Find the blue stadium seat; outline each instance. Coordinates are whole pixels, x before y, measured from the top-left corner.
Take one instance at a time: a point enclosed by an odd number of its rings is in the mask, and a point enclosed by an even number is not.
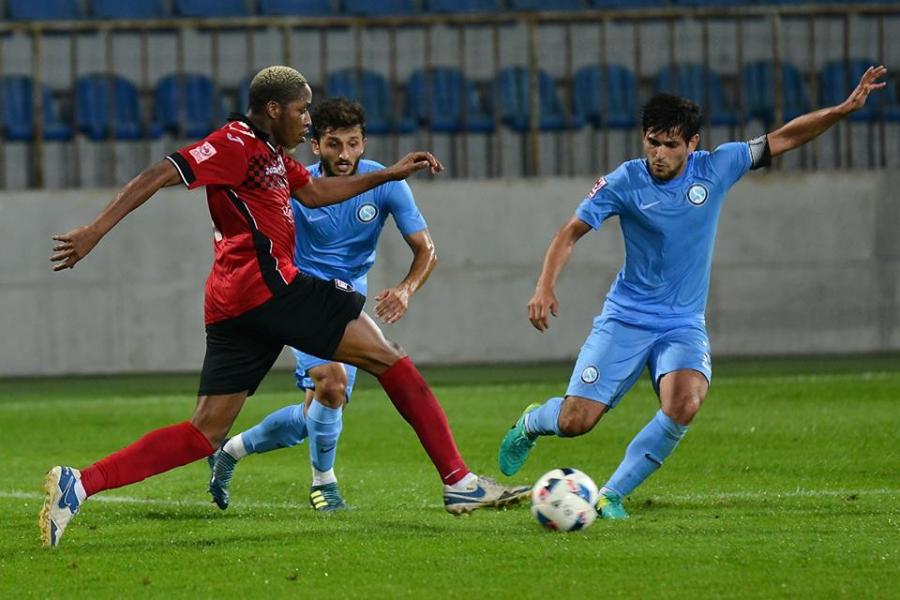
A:
[[[410,118],[402,118],[395,122],[393,115],[394,102],[388,82],[379,74],[373,71],[348,68],[329,73],[326,80],[326,95],[331,96],[341,96],[358,101],[363,105],[366,114],[367,132],[371,134],[400,133],[409,133],[415,130],[415,123]]]
[[[113,19],[150,19],[167,17],[167,13],[162,0],[91,0],[91,12],[94,17]]]
[[[739,120],[732,104],[726,96],[718,74],[697,64],[682,64],[675,67],[675,72],[669,67],[661,68],[657,76],[656,85],[656,91],[676,94],[689,99],[700,104],[710,123],[715,126],[734,126],[738,124]],[[709,104],[706,103],[706,89],[709,85]]]
[[[862,75],[869,66],[881,64],[876,61],[864,59],[852,59],[845,65],[843,60],[832,61],[826,64],[820,74],[820,106],[831,106],[843,102],[859,82]],[[848,117],[850,121],[861,122],[874,122],[879,120],[881,116],[887,121],[900,121],[900,105],[898,101],[895,82],[888,76],[886,87],[871,94],[865,106]]]
[[[524,132],[530,129],[531,94],[529,69],[525,67],[505,67],[498,72],[494,85],[494,100],[500,108],[502,122],[515,131]],[[538,74],[539,98],[538,129],[545,131],[559,131],[567,128],[564,106],[557,92],[555,84],[550,75],[539,69]],[[578,129],[583,125],[583,121],[576,113],[569,117],[568,128]]]
[[[551,3],[546,0],[508,0],[509,8],[513,10],[534,11],[561,11],[580,10],[585,8],[585,4],[580,0],[553,0]]]
[[[76,20],[82,17],[81,7],[78,0],[8,0],[7,7],[10,19],[15,20],[39,21],[48,20]]]
[[[743,69],[741,75],[744,108],[749,116],[763,121],[767,127],[773,125],[775,120],[775,64],[771,61],[758,61],[746,65]],[[782,79],[782,106],[783,118],[785,122],[810,111],[810,104],[803,77],[798,68],[788,63],[781,63]]]
[[[596,9],[611,8],[617,9],[640,8],[655,8],[669,6],[668,0],[590,0],[591,7]]]
[[[416,12],[414,3],[410,0],[344,0],[343,4],[345,13],[353,15],[370,16],[409,15]]]
[[[672,0],[672,4],[676,6],[705,7],[730,6],[745,6],[752,3],[745,0]],[[811,0],[806,0],[808,4]]]
[[[484,133],[494,131],[494,124],[492,116],[482,101],[474,84],[465,77],[456,67],[434,67],[427,73],[423,70],[414,71],[407,84],[406,110],[409,117],[432,131],[450,133],[465,131]]]
[[[328,16],[334,14],[331,0],[260,0],[259,10],[261,15],[270,15],[287,16],[291,15],[314,16]]]
[[[2,124],[5,140],[10,141],[31,141],[34,137],[34,125],[33,80],[27,76],[7,76],[2,79],[3,106],[2,117]],[[43,139],[49,140],[62,141],[71,139],[71,129],[61,120],[57,104],[53,99],[49,88],[42,86]]]
[[[436,13],[455,13],[494,12],[500,9],[500,0],[424,0],[424,7],[426,11]]]
[[[154,91],[155,105],[155,119],[164,130],[177,134],[180,132],[180,110],[184,110],[184,126],[183,135],[188,138],[198,138],[203,137],[222,124],[227,112],[222,98],[212,80],[204,74],[185,74],[179,83],[179,76],[173,74],[160,79]]]
[[[249,14],[245,0],[175,0],[174,4],[176,13],[183,16],[190,17],[233,17],[246,16]]]
[[[608,64],[604,70],[597,66],[586,66],[577,71],[574,78],[574,97],[575,113],[596,127],[601,127],[605,119],[606,126],[610,128],[622,129],[636,126],[638,112],[636,79],[632,71],[620,65]]]
[[[252,79],[255,74],[250,74],[240,80],[238,87],[236,99],[236,105],[235,109],[237,112],[244,113],[249,109],[249,90]]]
[[[95,140],[108,139],[111,135],[120,140],[134,140],[146,137],[156,138],[161,134],[159,126],[144,127],[138,90],[132,82],[122,77],[103,74],[82,76],[75,82],[75,120],[77,130]]]

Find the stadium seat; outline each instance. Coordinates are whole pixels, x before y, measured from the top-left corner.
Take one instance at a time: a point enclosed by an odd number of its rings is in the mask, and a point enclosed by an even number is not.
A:
[[[392,111],[394,104],[389,84],[381,75],[373,71],[348,68],[329,73],[326,80],[326,95],[331,96],[340,96],[359,101],[363,106],[366,114],[367,132],[371,134],[400,133],[409,133],[415,130],[415,123],[410,118],[401,118],[395,122]]]
[[[138,90],[132,82],[122,77],[103,74],[96,74],[80,77],[75,84],[75,121],[77,130],[95,140],[101,140],[113,137],[120,140],[134,140],[146,137],[155,138],[160,136],[160,126],[144,127]]]
[[[637,113],[639,109],[637,102],[637,87],[634,73],[625,66],[610,64],[603,70],[597,66],[587,66],[578,70],[574,77],[574,109],[576,114],[598,128],[604,124],[610,128],[631,128],[637,124]]]
[[[510,9],[514,10],[529,11],[565,11],[580,10],[585,8],[585,4],[580,0],[554,0],[552,3],[545,0],[509,0],[508,4]]]
[[[676,66],[673,74],[673,69],[669,67],[660,68],[656,81],[656,91],[678,94],[700,104],[710,123],[715,126],[734,126],[738,124],[738,117],[731,103],[726,96],[719,77],[716,73],[697,64],[682,64]],[[706,92],[707,84],[709,96],[707,106]]]
[[[27,76],[7,76],[2,79],[3,106],[2,117],[2,124],[5,140],[10,141],[31,141],[34,137],[34,123],[33,80]],[[42,85],[43,139],[48,140],[63,141],[71,139],[71,129],[61,120],[57,104],[52,97],[50,89]]]
[[[741,75],[744,108],[749,116],[760,120],[768,126],[773,125],[775,120],[775,64],[771,61],[758,61],[746,65],[743,69]],[[802,74],[797,68],[789,63],[781,63],[782,79],[782,109],[784,122],[789,120],[810,111],[810,104]]]
[[[641,8],[655,8],[669,6],[668,0],[590,0],[590,7],[597,9],[611,8],[616,9]]]
[[[168,15],[162,0],[92,0],[90,3],[92,15],[97,18],[110,19],[146,19],[163,18]]]
[[[246,16],[249,14],[245,0],[175,0],[174,4],[176,13],[181,16],[192,17],[235,17]]]
[[[500,9],[500,0],[425,0],[424,7],[426,11],[436,13],[460,13],[495,12]]]
[[[494,100],[500,108],[502,122],[515,131],[524,132],[530,129],[530,114],[531,106],[530,75],[529,69],[525,67],[505,67],[498,72],[494,85]],[[569,128],[577,129],[583,125],[582,119],[576,114],[571,114],[567,124],[564,106],[557,92],[555,84],[550,75],[539,69],[538,74],[539,98],[538,129],[545,131],[557,131]]]
[[[170,75],[163,78],[157,83],[154,93],[155,103],[155,119],[163,129],[176,134],[180,133],[189,138],[198,138],[203,137],[223,123],[226,113],[223,100],[212,80],[204,74],[185,74],[179,83],[179,75]],[[183,109],[184,115],[183,131],[181,127],[180,113]]]
[[[408,116],[420,124],[435,132],[455,133],[466,131],[483,133],[494,131],[493,118],[482,101],[474,84],[465,77],[458,69],[451,67],[434,67],[427,73],[423,70],[414,71],[407,84],[406,108]]]
[[[78,0],[8,0],[7,8],[10,19],[15,20],[39,21],[50,20],[76,20],[82,17],[81,7]]]
[[[291,15],[304,16],[328,16],[334,14],[334,12],[331,0],[260,0],[259,10],[261,15],[266,15],[287,16]]]
[[[343,0],[344,10],[347,14],[365,16],[375,16],[410,15],[416,12],[414,3],[410,0],[380,0],[376,1],[366,0]]]
[[[820,82],[819,89],[821,106],[831,106],[843,102],[858,83],[862,75],[869,66],[878,65],[879,61],[864,59],[851,59],[847,64],[842,60],[831,61],[825,65],[820,75]],[[886,79],[887,84],[884,88],[871,95],[864,107],[850,115],[848,119],[855,122],[876,122],[882,117],[888,121],[900,121],[900,109],[894,80],[889,75]]]

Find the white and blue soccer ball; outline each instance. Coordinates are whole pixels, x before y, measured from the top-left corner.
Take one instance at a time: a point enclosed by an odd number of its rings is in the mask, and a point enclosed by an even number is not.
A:
[[[531,511],[539,523],[547,529],[555,531],[574,531],[586,528],[593,523],[597,515],[595,506],[599,497],[598,488],[591,478],[581,471],[571,468],[558,468],[550,471],[542,476],[533,487]]]

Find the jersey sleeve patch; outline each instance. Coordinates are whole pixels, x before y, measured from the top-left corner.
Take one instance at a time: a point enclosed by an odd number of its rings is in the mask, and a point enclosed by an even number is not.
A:
[[[190,156],[193,158],[195,163],[199,164],[213,157],[217,152],[215,148],[211,143],[207,141],[189,151]]]
[[[594,184],[589,192],[588,197],[593,197],[602,189],[607,185],[607,181],[605,177],[600,177]]]

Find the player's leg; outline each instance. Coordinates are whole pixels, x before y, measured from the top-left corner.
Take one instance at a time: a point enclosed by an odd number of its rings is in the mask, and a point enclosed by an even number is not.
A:
[[[660,398],[661,408],[631,442],[621,463],[603,489],[617,496],[620,500],[629,494],[658,469],[674,450],[687,431],[687,426],[691,421],[705,398],[711,378],[708,338],[704,329],[698,326],[689,326],[676,329],[664,334],[655,345],[649,361],[651,376]]]
[[[490,479],[470,472],[458,450],[444,410],[416,367],[397,344],[388,341],[368,314],[361,313],[358,318],[348,324],[333,358],[342,362],[355,365],[377,376],[386,393],[400,414],[413,428],[444,483],[444,507],[453,514],[461,514],[485,506],[503,506],[515,503],[528,496],[529,486],[505,487]]]
[[[309,375],[313,382],[314,392],[307,390],[307,425],[309,433],[309,450],[312,473],[312,481],[309,498],[314,509],[321,512],[329,512],[346,508],[340,493],[334,469],[337,445],[342,429],[343,406],[349,399],[356,373],[356,368],[335,362],[331,362],[309,369]]]
[[[247,396],[252,394],[279,354],[282,346],[270,342],[247,338],[237,320],[231,320],[207,326],[207,348],[203,366],[197,403],[191,420],[151,431],[135,442],[82,470],[59,466],[50,470],[45,481],[45,498],[39,520],[43,543],[47,545],[57,545],[66,527],[85,499],[99,492],[128,485],[192,462],[209,455],[220,445],[241,409]]]
[[[608,409],[616,404],[638,378],[646,363],[653,337],[644,330],[601,315],[594,320],[594,325],[581,350],[571,377],[565,398],[554,397],[541,404],[531,404],[505,435],[498,455],[501,471],[508,475],[516,473],[524,465],[539,436],[572,437],[582,435],[592,429]]]

